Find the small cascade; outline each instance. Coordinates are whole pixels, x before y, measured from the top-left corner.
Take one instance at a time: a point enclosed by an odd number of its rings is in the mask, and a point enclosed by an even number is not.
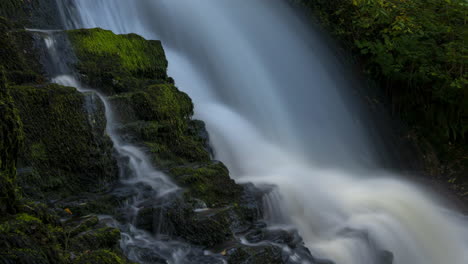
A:
[[[43,39],[47,52],[43,62],[53,83],[76,88],[80,92],[90,95],[85,102],[88,114],[93,108],[98,107],[95,99],[100,100],[105,109],[106,123],[106,132],[113,143],[119,167],[121,185],[114,191],[122,196],[126,202],[118,209],[122,214],[123,221],[118,221],[110,216],[100,216],[101,220],[109,225],[120,229],[122,234],[121,247],[126,256],[131,260],[140,263],[171,263],[175,264],[194,263],[190,257],[195,256],[199,257],[198,263],[223,263],[222,261],[199,248],[183,242],[172,240],[166,233],[170,232],[170,228],[162,227],[164,220],[159,218],[161,225],[156,235],[140,229],[136,227],[138,212],[143,204],[150,203],[156,207],[161,207],[178,199],[180,188],[175,184],[163,173],[154,168],[146,154],[141,149],[124,141],[117,131],[118,121],[114,114],[112,106],[104,95],[90,88],[83,86],[68,65],[70,57],[64,56],[67,46],[66,39],[60,31],[29,30],[39,33]]]

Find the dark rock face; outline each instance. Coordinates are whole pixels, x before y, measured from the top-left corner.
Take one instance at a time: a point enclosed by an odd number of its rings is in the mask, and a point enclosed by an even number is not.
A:
[[[0,16],[0,45],[2,48],[0,51],[0,61],[5,70],[6,77],[9,83],[15,84],[32,83],[43,83],[44,79],[41,64],[40,66],[38,55],[34,49],[34,38],[26,31],[22,27],[19,28],[4,18]]]
[[[106,187],[106,183],[111,183],[117,180],[117,167],[112,155],[113,151],[111,142],[105,134],[105,123],[104,110],[99,100],[90,94],[84,95],[72,88],[55,85],[48,85],[43,87],[25,86],[15,86],[10,89],[18,109],[20,116],[24,123],[25,139],[25,147],[19,158],[20,166],[32,168],[30,172],[20,174],[20,179],[25,191],[30,195],[47,194],[49,200],[56,199],[87,191],[95,191]],[[92,105],[89,101],[95,101]]]
[[[69,208],[49,206],[31,199],[71,196],[82,188],[92,190],[103,188],[101,180],[112,174],[113,159],[106,155],[104,149],[112,150],[107,138],[104,134],[105,120],[102,106],[92,109],[86,109],[87,102],[91,99],[89,95],[82,95],[73,88],[47,84],[39,60],[40,53],[35,50],[34,37],[23,29],[22,19],[27,16],[28,6],[23,6],[37,1],[23,1],[8,0],[0,2],[0,14],[10,16],[18,15],[13,22],[0,17],[0,119],[0,263],[45,263],[127,263],[117,246],[121,231],[101,225],[96,217],[78,218]],[[19,170],[21,187],[16,180],[18,158]],[[58,214],[69,219],[63,222],[59,221]],[[86,164],[78,171],[74,170]],[[100,212],[94,208],[93,212]]]
[[[238,264],[236,263],[255,264],[280,264],[284,263],[282,256],[281,248],[273,246],[263,246],[249,247],[245,246],[231,249],[227,251],[228,259],[229,263]]]
[[[4,0],[0,2],[0,17],[5,17],[14,23],[22,26],[39,28],[44,29],[57,29],[61,28],[62,22],[60,19],[58,8],[55,0]]]
[[[17,195],[15,186],[16,170],[16,160],[18,153],[20,143],[22,139],[22,125],[15,108],[11,97],[8,92],[6,85],[6,81],[3,67],[0,67],[0,214],[13,213],[16,211],[16,197]]]

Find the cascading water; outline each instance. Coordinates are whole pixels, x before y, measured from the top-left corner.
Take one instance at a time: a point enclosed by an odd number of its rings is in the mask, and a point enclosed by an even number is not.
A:
[[[165,175],[154,168],[146,155],[137,147],[124,141],[117,131],[119,123],[115,116],[110,103],[105,96],[89,88],[85,88],[78,80],[72,70],[68,67],[67,54],[68,44],[60,31],[36,30],[29,30],[41,34],[47,51],[46,57],[43,61],[52,82],[66,86],[75,87],[79,91],[86,94],[94,99],[89,102],[89,107],[94,108],[95,101],[100,101],[104,106],[106,118],[106,132],[112,141],[119,162],[121,185],[116,191],[123,192],[127,202],[120,210],[124,213],[126,220],[121,223],[109,216],[101,216],[101,220],[112,226],[120,229],[122,234],[121,247],[129,259],[141,263],[148,263],[147,258],[152,263],[158,261],[174,264],[192,263],[190,257],[195,256],[200,263],[223,263],[222,260],[192,245],[178,241],[172,240],[162,232],[155,235],[135,227],[136,218],[141,204],[150,201],[156,206],[171,202],[175,199],[180,188],[176,185]],[[59,40],[63,42],[58,44]]]
[[[218,159],[226,163],[236,180],[278,185],[278,195],[265,200],[265,209],[272,224],[290,223],[297,227],[310,250],[316,255],[331,259],[338,264],[379,264],[393,258],[395,264],[439,264],[443,263],[464,264],[468,259],[468,237],[467,220],[458,213],[445,209],[441,202],[414,186],[379,170],[382,151],[376,142],[370,140],[357,107],[358,100],[353,99],[345,72],[329,50],[320,35],[310,30],[284,1],[188,0],[76,0],[58,1],[69,27],[102,27],[118,33],[136,33],[150,39],[162,39],[170,65],[170,75],[174,77],[178,86],[194,99],[197,118],[205,121]]]

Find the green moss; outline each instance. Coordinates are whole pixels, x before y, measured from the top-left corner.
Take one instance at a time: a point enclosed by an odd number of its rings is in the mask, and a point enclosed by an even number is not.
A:
[[[228,262],[234,264],[246,263],[253,264],[280,264],[284,263],[282,256],[281,248],[273,246],[261,246],[251,247],[243,246],[245,247],[240,247],[233,250],[228,257]]]
[[[191,99],[184,93],[178,90],[175,86],[168,84],[160,84],[146,87],[136,92],[121,94],[115,96],[110,99],[117,104],[115,108],[118,112],[119,105],[123,104],[130,108],[134,113],[134,118],[145,121],[157,121],[161,123],[165,123],[176,130],[173,132],[180,134],[187,126],[187,121],[193,114],[193,105]]]
[[[88,77],[88,81],[91,85],[100,89],[107,93],[112,93],[133,90],[138,87],[141,87],[148,83],[148,80],[166,80],[167,61],[160,41],[149,41],[135,34],[122,35],[118,35],[106,30],[95,28],[97,29],[77,30],[68,31],[69,38],[79,59],[77,67],[80,72]]]
[[[128,263],[125,261],[120,257],[116,254],[108,250],[95,250],[97,251],[93,251],[82,254],[73,261],[73,264],[123,264]]]
[[[158,166],[164,168],[187,163],[198,162],[204,162],[209,160],[209,154],[205,148],[206,141],[198,136],[200,130],[205,128],[199,123],[193,121],[189,118],[193,115],[193,105],[191,99],[184,93],[178,90],[174,85],[166,84],[160,84],[158,85],[152,85],[137,92],[121,94],[111,97],[111,101],[122,120],[126,124],[122,131],[124,133],[128,133],[136,137],[136,141],[144,144],[149,150]]]
[[[7,263],[70,263],[70,256],[77,255],[90,254],[90,250],[95,250],[106,249],[105,251],[115,255],[120,252],[118,248],[118,241],[120,238],[120,234],[119,230],[108,227],[102,227],[98,222],[98,217],[76,218],[72,221],[66,222],[65,228],[58,222],[46,224],[45,222],[34,215],[44,215],[39,212],[33,212],[30,214],[23,212],[0,221],[0,248],[2,248],[0,255],[0,261]],[[50,211],[45,219],[49,219],[54,215]],[[118,257],[119,260],[123,261],[122,257]]]
[[[0,214],[10,213],[14,213],[18,205],[17,201],[16,180],[16,162],[20,145],[23,139],[22,123],[7,88],[3,67],[0,66]]]
[[[79,57],[90,56],[116,56],[119,58],[121,67],[128,72],[141,73],[153,71],[166,71],[167,62],[164,58],[164,53],[160,41],[148,41],[135,34],[123,35],[117,35],[107,30],[97,29],[91,30],[73,30],[68,33],[74,45]]]
[[[45,145],[41,142],[40,142],[33,144],[31,147],[31,157],[33,160],[42,161],[47,161],[47,151]]]
[[[0,224],[0,246],[3,250],[3,255],[0,255],[0,259],[4,258],[15,263],[60,263],[60,255],[58,250],[53,250],[53,248],[59,247],[57,238],[52,233],[56,230],[45,224],[38,217],[24,213],[20,213],[10,217],[4,222]]]
[[[41,224],[42,222],[41,220],[35,217],[24,213],[22,213],[15,215],[16,219],[14,220],[27,224]]]
[[[31,195],[35,195],[45,192],[54,192],[54,196],[65,196],[82,191],[99,189],[100,183],[116,180],[117,174],[117,169],[112,156],[112,145],[101,125],[97,132],[92,120],[101,119],[99,115],[104,115],[103,110],[95,114],[94,109],[86,108],[88,97],[80,93],[73,88],[56,85],[48,85],[43,87],[23,86],[15,86],[10,89],[16,105],[19,109],[19,113],[24,123],[25,139],[25,148],[20,154],[20,162],[23,167],[31,167],[30,171],[21,174],[20,181],[26,192]],[[89,120],[92,115],[96,115],[99,117]]]
[[[117,246],[120,239],[120,232],[118,229],[109,227],[104,227],[102,228],[88,231],[82,233],[71,239],[71,243],[72,247],[71,248],[76,251],[81,251],[90,250],[98,248],[102,248],[115,249]]]
[[[27,32],[23,29],[15,29],[12,24],[0,16],[0,45],[3,49],[0,49],[0,65],[4,66],[7,76],[9,81],[17,84],[28,83],[40,83],[44,81],[44,77],[41,76],[42,72],[42,68],[39,62],[38,57],[34,49],[33,38],[29,32]]]
[[[21,18],[25,18],[28,12],[25,10],[24,5],[24,0],[2,0],[0,3],[0,16],[8,17],[8,18],[17,20]]]
[[[428,174],[446,174],[448,179],[457,178],[465,183],[468,190],[467,168],[463,165],[468,152],[468,58],[466,21],[468,6],[464,0],[442,1],[438,0],[412,1],[313,0],[290,0],[305,4],[316,16],[327,30],[337,37],[346,49],[352,53],[364,73],[371,79],[376,81],[385,94],[384,100],[390,104],[392,113],[405,121],[410,129],[401,136],[412,140],[421,151],[420,155]]]
[[[203,166],[195,167],[177,167],[170,170],[170,174],[174,176],[175,180],[180,184],[188,188],[191,196],[202,200],[210,207],[220,207],[228,205],[231,205],[239,200],[243,188],[238,185],[229,177],[229,173],[226,167],[221,162],[212,162]]]

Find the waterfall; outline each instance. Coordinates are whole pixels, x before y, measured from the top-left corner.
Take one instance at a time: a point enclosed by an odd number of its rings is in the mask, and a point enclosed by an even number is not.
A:
[[[180,89],[188,93],[194,101],[197,118],[206,122],[216,157],[227,165],[236,181],[273,184],[277,186],[276,194],[265,201],[265,209],[272,223],[284,222],[296,227],[314,255],[334,260],[337,264],[378,264],[383,258],[393,259],[395,264],[439,264],[443,263],[464,264],[468,258],[468,236],[467,219],[459,213],[448,209],[440,199],[393,174],[382,170],[385,153],[378,140],[371,140],[366,117],[360,109],[360,102],[353,92],[353,80],[328,46],[328,42],[299,18],[292,8],[282,0],[205,0],[201,1],[187,0],[57,0],[64,14],[70,14],[63,18],[69,27],[102,27],[118,33],[137,33],[149,39],[160,39],[165,47],[169,63],[169,72]]]

